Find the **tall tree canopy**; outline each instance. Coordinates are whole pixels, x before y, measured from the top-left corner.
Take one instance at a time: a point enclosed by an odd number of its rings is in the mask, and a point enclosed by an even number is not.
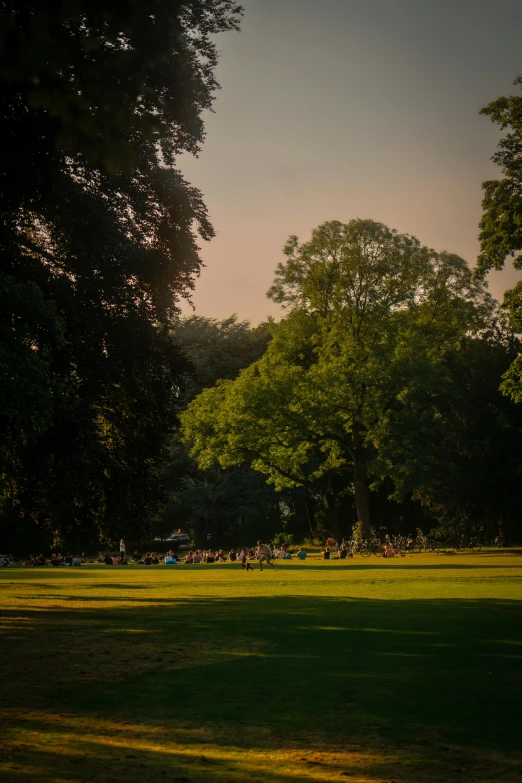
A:
[[[313,482],[329,471],[344,471],[353,483],[358,520],[367,536],[370,531],[368,460],[389,409],[400,407],[417,386],[433,387],[448,351],[456,349],[465,334],[479,331],[491,317],[494,305],[481,284],[475,283],[465,262],[456,256],[424,248],[414,237],[400,234],[370,220],[353,220],[347,224],[331,221],[314,230],[310,241],[302,244],[292,236],[285,248],[286,262],[279,265],[269,296],[289,308],[291,313],[281,323],[262,358],[232,382],[221,383],[198,396],[182,415],[185,437],[202,466],[239,464],[247,458],[279,488]]]
[[[73,2],[6,0],[0,3],[0,113],[3,143],[0,158],[1,268],[0,295],[8,306],[2,310],[0,362],[8,383],[25,391],[2,410],[0,421],[2,444],[1,487],[15,516],[46,523],[62,538],[70,528],[86,531],[139,527],[159,500],[158,473],[168,433],[176,417],[176,389],[185,364],[168,329],[180,296],[187,295],[200,266],[197,235],[208,240],[213,233],[200,195],[174,167],[176,155],[183,151],[197,152],[205,134],[200,113],[211,106],[216,58],[214,33],[237,28],[241,10],[232,0],[157,0],[123,3],[77,0]]]
[[[491,159],[501,168],[502,178],[484,182],[483,215],[480,224],[480,252],[477,268],[477,276],[483,276],[491,269],[501,269],[508,257],[512,256],[515,269],[522,269],[522,217],[522,94],[499,98],[484,108],[481,113],[491,118],[505,133],[499,142],[497,151]],[[518,402],[522,402],[522,355],[519,354],[505,374],[501,389]],[[522,332],[522,283],[520,282],[505,295],[504,306],[510,315],[512,328]],[[513,84],[522,88],[522,77],[518,77]]]

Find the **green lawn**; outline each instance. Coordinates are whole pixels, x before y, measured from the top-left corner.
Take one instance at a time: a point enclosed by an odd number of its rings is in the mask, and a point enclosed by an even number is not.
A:
[[[9,783],[124,782],[273,781],[277,783],[340,781],[387,783],[522,781],[522,552],[451,556],[417,555],[386,562],[375,559],[325,563],[312,557],[306,563],[284,562],[277,572],[245,573],[235,564],[111,568],[95,565],[74,569],[1,569],[0,574],[2,632],[0,638],[2,709],[0,772]]]

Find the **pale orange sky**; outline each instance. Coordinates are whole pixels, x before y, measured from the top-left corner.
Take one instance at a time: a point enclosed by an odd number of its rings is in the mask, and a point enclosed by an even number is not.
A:
[[[207,137],[199,160],[183,156],[182,169],[191,183],[202,190],[217,236],[202,248],[204,268],[193,296],[197,314],[219,318],[235,313],[254,324],[281,311],[264,296],[282,255],[281,248],[291,233],[306,241],[312,228],[326,220],[368,217],[418,237],[425,245],[459,254],[473,265],[477,255],[482,181],[499,176],[491,161],[499,135],[489,120],[478,111],[495,97],[512,92],[512,80],[522,73],[519,39],[522,28],[522,4],[516,0],[295,0],[246,0],[242,32],[218,38],[221,57],[217,75],[223,89],[216,95],[215,113],[206,115]],[[490,290],[497,298],[521,276],[508,263],[504,272],[490,275]]]

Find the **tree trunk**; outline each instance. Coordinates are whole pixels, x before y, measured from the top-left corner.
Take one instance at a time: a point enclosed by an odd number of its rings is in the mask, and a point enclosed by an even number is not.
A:
[[[206,518],[200,517],[195,519],[193,523],[194,529],[194,541],[196,549],[208,549],[208,544],[207,535],[209,528],[209,523]]]
[[[369,503],[369,496],[368,481],[366,467],[366,457],[365,448],[361,441],[360,435],[358,430],[354,429],[353,470],[356,509],[357,513],[357,521],[361,524],[363,539],[371,538],[371,527]]]
[[[305,487],[305,506],[307,518],[308,523],[312,539],[315,537],[315,532],[312,523],[311,519],[312,519],[310,511],[310,505],[311,503],[309,495],[308,489],[309,488]]]

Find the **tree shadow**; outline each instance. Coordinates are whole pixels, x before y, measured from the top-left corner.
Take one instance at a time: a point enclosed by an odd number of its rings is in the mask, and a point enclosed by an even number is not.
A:
[[[292,596],[178,599],[174,597],[149,599],[120,599],[130,606],[115,604],[105,608],[26,610],[3,613],[2,652],[4,684],[18,678],[8,697],[9,749],[0,767],[10,781],[45,783],[55,779],[120,781],[168,780],[201,781],[253,780],[296,783],[308,780],[353,780],[419,783],[443,780],[519,781],[520,701],[522,694],[522,602],[511,600],[386,600]],[[23,674],[22,658],[29,662],[31,649],[36,656],[49,655],[38,667]],[[72,650],[72,662],[59,657],[63,649]]]

